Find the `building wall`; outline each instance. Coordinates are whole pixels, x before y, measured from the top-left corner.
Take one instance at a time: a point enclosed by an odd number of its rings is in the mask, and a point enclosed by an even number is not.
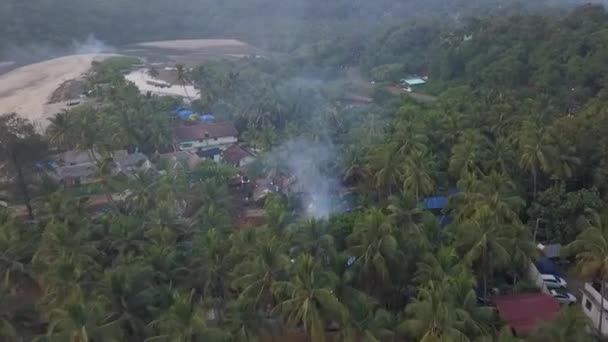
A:
[[[189,150],[196,150],[200,148],[207,148],[220,147],[233,144],[238,141],[237,137],[222,137],[215,139],[205,139],[201,141],[186,141],[180,142],[180,150],[184,151]],[[192,145],[188,147],[184,147],[184,145],[188,145],[188,144]]]
[[[600,314],[601,298],[602,298],[599,292],[589,283],[585,283],[585,285],[582,291],[583,295],[581,303],[583,311],[591,320],[593,325],[598,332],[600,328],[600,320],[601,312]],[[604,306],[603,322],[602,327],[602,333],[604,336],[608,336],[608,298],[604,298],[603,306]]]

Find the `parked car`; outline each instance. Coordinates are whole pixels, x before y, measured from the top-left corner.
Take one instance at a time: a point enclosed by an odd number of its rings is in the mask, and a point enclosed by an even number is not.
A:
[[[567,282],[562,278],[561,277],[550,274],[541,274],[541,278],[542,278],[544,283],[549,289],[553,289],[566,288],[567,284]]]
[[[561,292],[557,291],[558,290],[550,289],[550,294],[554,297],[562,304],[568,305],[572,305],[576,303],[577,301],[576,297],[570,293],[565,291]]]

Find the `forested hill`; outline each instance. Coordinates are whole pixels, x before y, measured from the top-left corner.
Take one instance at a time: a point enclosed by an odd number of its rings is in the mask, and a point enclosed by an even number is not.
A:
[[[359,0],[353,1],[343,0],[330,2],[319,0],[253,0],[249,1],[233,0],[222,1],[208,0],[195,1],[181,0],[133,0],[129,1],[111,0],[104,1],[80,0],[5,0],[0,3],[0,53],[10,47],[37,44],[48,46],[68,46],[75,40],[81,40],[91,33],[108,43],[115,44],[145,40],[199,37],[234,36],[277,49],[289,49],[301,44],[325,38],[356,33],[399,22],[411,17],[435,17],[458,22],[462,17],[487,12],[542,8],[546,6],[558,7],[584,2],[580,0],[548,0],[529,2],[519,0],[451,1],[432,0],[428,1],[407,1],[389,0],[367,1]]]
[[[469,21],[461,27],[440,27],[431,21],[404,24],[388,29],[366,48],[359,59],[360,66],[376,81],[395,81],[407,74],[420,74],[429,75],[432,81],[427,90],[438,93],[456,87],[465,85],[474,90],[494,89],[523,98],[532,98],[536,101],[545,101],[545,106],[565,113],[578,111],[584,103],[601,92],[607,86],[608,66],[605,62],[608,58],[608,13],[601,5],[584,5],[564,16],[535,14],[504,16],[494,16]]]

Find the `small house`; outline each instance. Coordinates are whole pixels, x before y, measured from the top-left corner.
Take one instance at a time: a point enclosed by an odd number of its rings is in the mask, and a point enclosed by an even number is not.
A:
[[[175,131],[175,135],[179,145],[179,149],[183,151],[189,150],[210,149],[216,147],[224,149],[238,141],[238,132],[233,124],[229,122],[224,122],[220,123],[203,123],[192,125],[182,125],[177,127]]]
[[[248,150],[237,145],[231,145],[227,149],[223,151],[223,158],[226,163],[238,168],[243,167],[249,164],[255,160],[255,155]]]

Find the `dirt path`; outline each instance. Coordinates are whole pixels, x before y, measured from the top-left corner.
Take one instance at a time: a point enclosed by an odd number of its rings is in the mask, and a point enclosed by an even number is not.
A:
[[[350,67],[346,69],[345,75],[347,79],[354,85],[357,90],[361,92],[367,96],[371,96],[373,86],[370,81],[366,80],[360,70],[356,67]],[[395,86],[386,86],[387,91],[396,96],[406,95],[418,101],[423,102],[433,102],[437,100],[436,96],[421,93],[413,92],[408,92],[399,87]]]
[[[42,129],[48,125],[48,118],[65,108],[62,104],[47,105],[49,99],[55,90],[67,81],[79,78],[89,70],[93,61],[108,58],[112,54],[88,54],[67,56],[21,67],[0,76],[0,113],[16,112],[23,117],[33,121]]]

